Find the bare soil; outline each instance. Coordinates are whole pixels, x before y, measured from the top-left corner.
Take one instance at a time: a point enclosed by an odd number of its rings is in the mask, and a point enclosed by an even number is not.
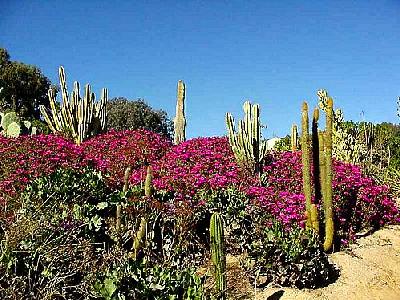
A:
[[[270,300],[279,299],[283,300],[292,299],[306,300],[311,299],[323,300],[364,299],[400,300],[400,225],[395,226],[388,226],[368,236],[359,239],[345,251],[337,252],[330,255],[331,261],[339,267],[341,274],[337,281],[323,288],[311,290],[306,288],[301,290],[276,286],[270,286],[261,290],[253,288],[240,268],[236,258],[233,257],[227,258],[229,299],[245,299]]]

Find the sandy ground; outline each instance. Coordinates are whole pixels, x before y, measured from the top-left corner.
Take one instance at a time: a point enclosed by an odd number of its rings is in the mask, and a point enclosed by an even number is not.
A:
[[[276,287],[268,287],[265,289],[255,291],[242,275],[239,269],[233,276],[228,276],[228,286],[246,285],[248,293],[243,293],[246,288],[242,287],[242,292],[231,296],[232,299],[245,299],[270,300],[279,299],[283,300],[290,299],[309,300],[307,299],[332,300],[372,299],[393,300],[400,299],[400,226],[389,226],[378,231],[369,236],[361,238],[348,250],[331,254],[329,259],[340,268],[341,274],[337,281],[324,288],[312,290],[305,289],[301,290],[295,289]],[[234,271],[235,268],[231,268],[230,272]]]

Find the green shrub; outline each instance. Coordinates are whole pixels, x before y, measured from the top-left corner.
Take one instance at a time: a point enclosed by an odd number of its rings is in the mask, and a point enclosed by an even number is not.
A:
[[[300,288],[315,288],[325,286],[335,280],[339,276],[339,271],[329,262],[328,257],[324,252],[322,247],[317,238],[312,232],[299,228],[294,228],[290,231],[286,231],[279,223],[274,223],[272,226],[264,228],[250,246],[247,257],[243,261],[244,265],[250,272],[259,285],[263,286],[271,282],[285,286],[290,286]]]

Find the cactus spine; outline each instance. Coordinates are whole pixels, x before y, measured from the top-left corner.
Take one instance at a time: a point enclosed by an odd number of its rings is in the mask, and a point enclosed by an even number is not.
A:
[[[223,222],[222,218],[219,213],[215,213],[211,216],[210,227],[210,232],[211,252],[212,262],[214,266],[214,270],[216,289],[218,293],[218,299],[226,299],[226,274],[225,276],[226,268],[226,261],[224,245],[224,231]]]
[[[46,108],[41,104],[40,110],[49,127],[54,133],[60,132],[70,134],[75,142],[79,144],[86,139],[106,129],[107,114],[106,110],[106,106],[108,99],[108,92],[106,88],[102,90],[101,100],[96,103],[95,98],[95,94],[91,92],[91,88],[89,84],[86,85],[83,100],[80,96],[80,86],[78,82],[74,82],[74,88],[70,96],[68,94],[64,69],[61,65],[59,69],[59,74],[62,97],[61,109],[59,111],[56,106],[56,96],[54,90],[49,89],[48,94],[51,110],[51,114],[49,114]]]
[[[306,201],[306,214],[307,218],[306,222],[307,228],[312,228],[311,211],[311,195],[312,191],[311,190],[310,157],[309,129],[308,106],[306,102],[303,102],[302,109],[302,136],[301,140],[302,146],[302,162],[303,184],[303,190]]]
[[[262,169],[263,161],[267,151],[267,145],[265,141],[262,141],[260,117],[260,109],[258,104],[253,105],[248,101],[246,101],[243,106],[244,112],[245,113],[244,120],[240,120],[238,124],[238,129],[236,133],[234,119],[230,113],[226,113],[226,122],[228,133],[229,142],[233,152],[237,161],[255,174],[261,175]]]
[[[291,148],[292,152],[295,152],[297,150],[298,146],[298,140],[297,125],[295,124],[293,124],[291,130]]]
[[[181,80],[179,80],[177,86],[177,98],[176,111],[176,115],[174,119],[174,144],[176,145],[186,140],[186,127],[185,108],[186,88],[184,82]]]
[[[332,199],[333,195],[332,186],[332,176],[333,178],[332,169],[332,135],[333,113],[333,100],[329,97],[327,102],[326,121],[325,146],[325,161],[326,167],[324,207],[325,211],[325,231],[324,250],[327,251],[331,249],[333,243],[334,227],[333,218]]]

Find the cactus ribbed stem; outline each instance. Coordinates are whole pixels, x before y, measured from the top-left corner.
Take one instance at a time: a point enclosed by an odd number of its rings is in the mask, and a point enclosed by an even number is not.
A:
[[[248,101],[246,101],[243,106],[244,114],[245,114],[244,119],[239,121],[237,130],[236,132],[234,119],[230,113],[226,113],[226,122],[228,133],[229,142],[236,159],[240,164],[253,173],[259,175],[262,173],[263,161],[267,151],[266,142],[262,141],[260,117],[260,110],[259,105],[255,104],[253,105]]]
[[[312,192],[311,188],[310,161],[310,154],[309,131],[308,106],[306,102],[303,102],[302,109],[302,136],[301,140],[302,146],[302,162],[303,184],[303,190],[306,201],[306,214],[307,216],[306,225],[308,229],[312,226],[311,217],[311,196]]]
[[[291,151],[293,152],[297,151],[298,145],[298,140],[297,125],[295,124],[293,124],[291,130]]]
[[[151,197],[153,194],[153,184],[152,186],[153,174],[152,167],[150,166],[147,167],[147,172],[145,182],[145,196],[147,197]]]
[[[331,249],[333,242],[334,228],[333,215],[332,200],[333,196],[332,183],[333,172],[332,174],[332,135],[333,113],[333,100],[329,97],[327,101],[326,122],[325,147],[326,151],[325,161],[326,159],[326,172],[325,176],[326,180],[324,205],[325,211],[325,231],[324,250],[327,251]]]
[[[225,252],[224,237],[224,231],[223,222],[221,217],[219,213],[215,213],[211,216],[210,225],[210,233],[211,251],[212,261],[214,266],[214,270],[216,289],[218,293],[218,299],[226,299],[226,262]]]
[[[186,88],[184,82],[181,80],[179,80],[177,86],[177,98],[176,111],[176,115],[174,119],[174,144],[176,145],[186,140],[186,127],[185,108]]]
[[[85,87],[84,99],[80,98],[80,87],[78,82],[74,82],[74,88],[70,96],[68,94],[64,69],[61,65],[59,69],[59,74],[62,97],[62,101],[60,110],[57,109],[56,100],[56,95],[53,89],[48,90],[48,94],[51,110],[51,115],[43,105],[40,105],[40,110],[50,129],[55,133],[59,132],[70,134],[76,143],[79,144],[88,138],[106,129],[107,114],[106,109],[106,104],[108,100],[108,91],[105,89],[102,90],[102,96],[100,102],[96,103],[95,98],[95,94],[91,92],[89,83]]]

